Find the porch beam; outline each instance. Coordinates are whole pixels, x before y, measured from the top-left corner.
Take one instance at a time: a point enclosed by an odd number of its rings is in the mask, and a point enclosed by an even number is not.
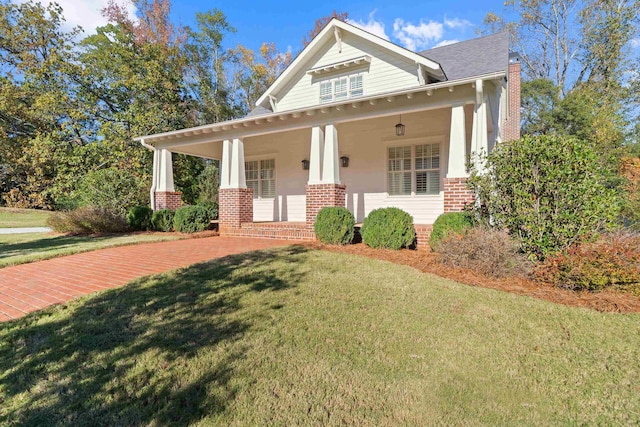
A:
[[[451,112],[450,137],[449,145],[447,178],[460,178],[467,177],[466,166],[466,138],[465,117],[464,104],[458,104],[452,107]]]
[[[322,183],[322,164],[324,148],[324,132],[320,126],[313,126],[311,134],[310,159],[308,184],[318,184]]]

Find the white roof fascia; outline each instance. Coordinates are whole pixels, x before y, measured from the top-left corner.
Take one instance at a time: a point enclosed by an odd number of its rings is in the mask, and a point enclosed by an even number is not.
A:
[[[235,129],[248,126],[252,122],[260,122],[258,124],[266,122],[272,122],[280,116],[291,116],[295,118],[303,115],[310,111],[319,111],[322,109],[329,109],[338,106],[345,105],[396,96],[402,96],[407,94],[425,91],[429,92],[468,84],[474,84],[478,80],[493,80],[505,78],[506,72],[497,72],[489,74],[471,77],[463,79],[440,82],[426,85],[413,86],[412,88],[399,90],[390,92],[378,93],[374,95],[350,98],[331,103],[319,104],[299,109],[237,119],[173,131],[137,137],[132,140],[137,141],[143,141],[147,144],[170,137],[190,136],[205,133],[217,132],[224,130]]]
[[[389,41],[340,20],[334,18],[321,31],[303,50],[255,103],[256,106],[261,105],[275,92],[286,84],[290,75],[295,74],[307,58],[314,54],[315,52],[327,37],[334,38],[334,29],[337,28],[351,33],[407,58],[417,64],[421,64],[427,68],[434,75],[440,77],[444,77],[444,73],[439,64],[423,56],[394,44]]]

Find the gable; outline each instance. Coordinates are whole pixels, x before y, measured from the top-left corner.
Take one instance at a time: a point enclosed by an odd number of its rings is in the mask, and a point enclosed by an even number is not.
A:
[[[256,103],[258,107],[274,109],[279,112],[316,105],[320,104],[320,87],[324,80],[323,90],[327,87],[327,81],[340,81],[340,88],[344,87],[345,77],[348,85],[352,84],[348,77],[358,74],[363,86],[363,96],[404,89],[423,84],[427,81],[445,79],[439,64],[425,57],[407,50],[358,28],[334,19],[320,32]]]

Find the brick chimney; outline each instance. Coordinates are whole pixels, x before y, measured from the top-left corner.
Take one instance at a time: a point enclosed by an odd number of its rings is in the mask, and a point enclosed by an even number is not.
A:
[[[502,140],[507,141],[518,139],[520,138],[520,128],[521,88],[521,64],[519,55],[516,53],[510,53],[509,58],[507,90],[507,116],[504,122]]]

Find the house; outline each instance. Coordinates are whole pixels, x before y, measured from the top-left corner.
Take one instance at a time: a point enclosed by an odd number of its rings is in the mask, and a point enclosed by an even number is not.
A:
[[[509,57],[508,34],[504,32],[420,52],[410,51],[349,24],[333,19],[310,43],[257,101],[255,109],[244,118],[136,138],[154,153],[154,169],[151,196],[154,209],[175,208],[180,205],[180,194],[174,191],[171,156],[173,152],[220,160],[219,222],[221,235],[302,239],[314,239],[313,224],[318,211],[324,206],[346,206],[360,223],[374,208],[394,206],[403,209],[413,216],[419,244],[425,244],[433,221],[442,213],[460,210],[474,198],[464,185],[468,175],[466,166],[475,153],[490,152],[497,142],[519,138],[520,64]]]

